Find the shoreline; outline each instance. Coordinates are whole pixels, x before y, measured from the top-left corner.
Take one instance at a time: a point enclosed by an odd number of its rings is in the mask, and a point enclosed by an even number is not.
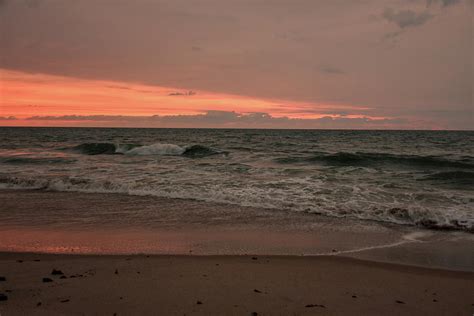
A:
[[[65,255],[13,253],[0,253],[0,272],[7,280],[0,282],[0,293],[7,296],[7,300],[0,301],[0,312],[7,314],[64,315],[92,314],[125,315],[137,314],[196,315],[271,315],[287,314],[310,315],[317,314],[330,315],[355,314],[418,315],[422,314],[439,315],[471,315],[474,310],[471,294],[474,289],[474,273],[442,270],[373,262],[341,257],[255,256],[137,255],[129,256],[115,255]],[[53,270],[58,270],[55,275],[51,274]],[[44,283],[43,278],[52,280]]]
[[[112,260],[125,260],[127,261],[135,259],[177,259],[181,258],[185,260],[190,259],[202,260],[213,259],[232,259],[244,258],[254,260],[254,258],[274,259],[293,260],[318,260],[325,261],[325,260],[338,262],[346,264],[354,264],[362,266],[369,266],[374,268],[389,269],[404,272],[417,270],[419,272],[434,273],[440,275],[465,277],[474,279],[474,271],[453,270],[444,268],[420,266],[403,263],[386,262],[334,254],[322,255],[272,255],[250,254],[241,254],[237,255],[233,254],[228,255],[212,254],[203,255],[187,254],[148,254],[144,253],[128,254],[101,254],[57,253],[25,252],[16,252],[0,251],[0,260],[16,260],[21,257],[22,263],[28,261],[38,262],[37,257],[40,261],[75,260],[101,259]]]
[[[435,231],[411,227],[381,224],[368,221],[332,218],[312,214],[296,213],[176,199],[109,194],[20,190],[0,190],[0,198],[3,202],[6,212],[0,212],[0,252],[20,252],[80,254],[105,254],[128,255],[132,254],[167,255],[247,255],[344,256],[373,261],[474,272],[472,248],[474,235],[463,232]]]

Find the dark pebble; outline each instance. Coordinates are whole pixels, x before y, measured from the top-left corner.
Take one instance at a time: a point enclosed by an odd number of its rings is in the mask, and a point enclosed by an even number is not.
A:
[[[60,270],[53,269],[51,273],[51,275],[63,275],[63,272]]]
[[[325,308],[325,305],[319,304],[309,304],[304,307],[309,308],[317,307],[324,308]]]
[[[433,299],[433,302],[439,302],[435,299]]]
[[[258,260],[258,258],[256,257],[252,257],[252,260]]]
[[[68,278],[64,275],[63,275],[59,278],[61,279],[65,279]]]
[[[119,274],[119,273],[117,268],[115,271],[116,276],[117,275]]]
[[[22,260],[17,260],[18,263],[22,263],[24,261]]]
[[[197,301],[196,304],[200,305],[203,304],[201,301]]]
[[[401,304],[405,304],[405,302],[398,300],[396,300],[396,303]]]
[[[254,289],[254,292],[257,293],[262,293],[262,292],[256,289]]]
[[[357,296],[356,295],[352,295],[352,298],[357,298]]]
[[[65,303],[71,301],[69,299],[65,299],[60,301],[61,303]]]
[[[2,293],[0,293],[0,301],[4,301],[8,300],[8,296]]]
[[[6,277],[0,276],[0,281],[6,281]]]
[[[40,262],[42,260],[38,259],[36,259],[32,261],[36,262]]]
[[[35,305],[38,307],[42,305],[42,304],[43,303],[39,302]]]
[[[251,315],[254,316],[258,316],[258,313],[256,312],[252,312]]]
[[[53,280],[49,278],[46,278],[46,277],[41,280],[45,283],[49,282],[53,282]]]

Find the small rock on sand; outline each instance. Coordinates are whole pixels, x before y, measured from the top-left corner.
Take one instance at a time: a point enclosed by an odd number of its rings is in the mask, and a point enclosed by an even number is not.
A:
[[[203,304],[201,301],[197,301],[196,304],[200,305]]]
[[[53,269],[51,273],[51,275],[63,275],[63,272],[60,270]]]
[[[2,276],[0,276],[0,281],[6,281],[6,277]]]
[[[65,303],[71,301],[69,299],[65,299],[60,301],[61,303]]]
[[[53,280],[49,278],[45,277],[41,280],[45,283],[52,282],[53,282]]]
[[[396,303],[400,304],[404,304],[406,303],[400,300],[396,300]]]
[[[2,293],[0,293],[0,301],[4,301],[8,300],[8,296]]]
[[[319,304],[309,304],[304,307],[309,308],[311,308],[315,307],[326,308],[325,305]]]

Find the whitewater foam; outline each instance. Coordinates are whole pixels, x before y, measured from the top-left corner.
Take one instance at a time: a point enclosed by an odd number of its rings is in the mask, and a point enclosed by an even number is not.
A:
[[[123,153],[127,155],[142,155],[140,156],[147,155],[181,155],[185,152],[185,148],[172,144],[165,144],[157,143],[150,145],[137,147],[124,152]]]

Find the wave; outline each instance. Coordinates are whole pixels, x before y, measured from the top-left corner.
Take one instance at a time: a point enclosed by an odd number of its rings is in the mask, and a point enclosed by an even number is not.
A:
[[[93,193],[115,193],[142,196],[153,196],[170,198],[198,200],[213,203],[226,203],[252,207],[302,212],[340,218],[348,218],[381,222],[394,224],[416,226],[430,229],[447,230],[459,230],[474,233],[474,220],[467,209],[449,210],[442,208],[431,208],[414,205],[395,207],[393,203],[383,202],[357,205],[357,200],[345,204],[335,203],[329,200],[310,207],[304,203],[300,204],[286,203],[270,194],[265,196],[256,192],[249,195],[245,188],[241,191],[228,190],[224,188],[208,191],[199,187],[194,188],[178,186],[169,187],[149,186],[132,181],[128,183],[123,182],[75,177],[47,178],[40,178],[36,177],[26,178],[7,176],[0,176],[0,188],[19,189],[32,189],[54,191]]]
[[[184,152],[181,154],[184,156],[192,158],[199,158],[220,154],[228,154],[228,152],[220,151],[215,150],[204,146],[198,145],[194,145],[192,146],[186,147]]]
[[[355,152],[356,153],[344,152],[340,152],[336,153],[321,153],[308,157],[287,157],[277,158],[275,161],[282,164],[303,163],[319,163],[334,166],[366,166],[390,164],[395,165],[402,165],[416,167],[443,168],[453,168],[474,169],[474,163],[470,159],[452,160],[436,156],[399,155],[395,154],[383,153]]]
[[[76,160],[55,157],[57,158],[43,158],[23,157],[2,157],[4,158],[0,158],[0,162],[2,163],[9,164],[57,164],[72,163]]]
[[[165,144],[158,143],[150,145],[137,147],[123,153],[129,155],[137,155],[141,156],[146,155],[177,155],[175,156],[181,155],[185,152],[184,148],[177,145],[171,144]]]
[[[160,155],[181,156],[192,158],[200,158],[220,154],[227,154],[227,152],[217,150],[201,145],[193,145],[184,147],[173,144],[157,143],[149,145],[129,144],[99,143],[84,143],[69,149],[73,151],[88,155],[112,155],[119,154],[135,156]]]
[[[120,153],[121,152],[117,152],[117,147],[115,144],[111,143],[85,143],[74,147],[70,149],[72,150],[83,154],[92,155],[114,154]]]
[[[460,171],[450,171],[446,172],[440,172],[429,175],[420,180],[428,180],[442,183],[447,184],[464,185],[469,186],[474,185],[474,172]]]

